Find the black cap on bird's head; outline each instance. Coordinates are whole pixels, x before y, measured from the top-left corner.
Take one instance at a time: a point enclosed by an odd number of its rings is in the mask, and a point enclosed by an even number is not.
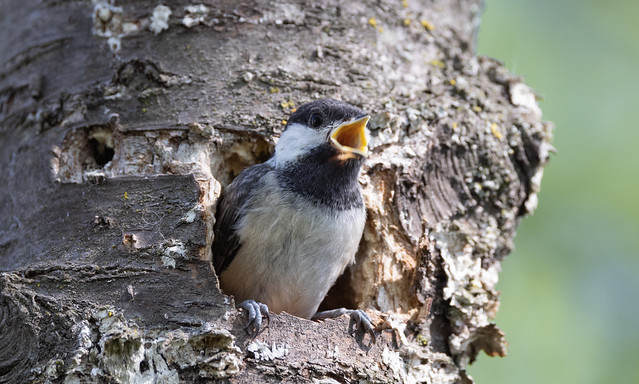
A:
[[[337,159],[342,160],[367,157],[368,153],[368,143],[366,125],[370,117],[358,108],[342,101],[331,99],[321,99],[302,105],[289,118],[285,129],[276,148],[276,157],[285,162],[295,160],[313,147],[322,146],[329,146],[337,152]]]

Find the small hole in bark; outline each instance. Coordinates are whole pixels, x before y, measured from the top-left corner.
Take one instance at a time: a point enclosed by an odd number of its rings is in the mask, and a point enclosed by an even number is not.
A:
[[[111,130],[101,126],[89,130],[88,135],[87,148],[92,159],[88,159],[84,162],[89,166],[92,161],[99,167],[101,168],[114,158],[114,154],[113,134]]]
[[[57,179],[62,182],[73,182],[78,183],[88,181],[98,173],[102,172],[103,168],[115,158],[115,152],[112,128],[108,125],[100,125],[91,127],[84,127],[73,130],[67,134],[60,147],[54,150],[55,157],[52,161],[53,171]]]
[[[149,365],[147,361],[145,360],[144,360],[140,362],[140,372],[143,373],[149,370]]]
[[[88,146],[89,150],[93,157],[97,165],[102,167],[112,160],[114,155],[114,149],[108,146],[105,142],[93,138],[88,140]]]

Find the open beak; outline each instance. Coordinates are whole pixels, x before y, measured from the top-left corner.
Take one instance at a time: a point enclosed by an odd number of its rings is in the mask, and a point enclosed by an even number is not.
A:
[[[365,157],[368,155],[368,145],[366,125],[371,116],[365,116],[352,121],[346,122],[340,125],[331,132],[330,137],[331,143],[344,154],[347,158],[351,157],[355,157],[356,154]]]

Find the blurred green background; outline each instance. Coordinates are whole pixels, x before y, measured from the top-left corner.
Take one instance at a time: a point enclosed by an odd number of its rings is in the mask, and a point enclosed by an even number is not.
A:
[[[478,383],[639,383],[639,1],[551,0],[487,0],[480,31],[478,53],[499,59],[544,97],[541,103],[545,119],[556,123],[554,145],[557,150],[544,174],[538,208],[534,215],[523,220],[515,240],[516,250],[505,259],[498,289],[502,292],[500,310],[495,321],[505,332],[510,345],[508,358],[500,359],[482,355],[468,370]]]

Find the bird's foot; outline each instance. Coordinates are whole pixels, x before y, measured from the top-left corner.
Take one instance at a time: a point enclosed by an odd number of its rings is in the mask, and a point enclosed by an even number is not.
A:
[[[250,336],[253,337],[257,336],[261,328],[263,317],[265,317],[270,325],[270,317],[269,310],[266,304],[261,303],[253,300],[246,300],[240,303],[238,307],[246,311],[248,319],[246,324],[245,329]]]
[[[316,313],[313,317],[313,319],[319,319],[336,318],[343,315],[347,314],[351,318],[351,322],[355,325],[354,329],[361,329],[369,333],[374,341],[375,337],[374,327],[370,317],[367,313],[362,310],[357,309],[357,310],[342,308],[338,308],[340,309],[329,310]]]

